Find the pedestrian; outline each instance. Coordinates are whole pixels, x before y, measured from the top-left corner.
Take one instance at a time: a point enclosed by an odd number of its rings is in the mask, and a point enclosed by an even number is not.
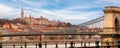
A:
[[[75,43],[71,42],[70,44],[70,48],[74,48],[73,44]]]
[[[56,47],[54,48],[58,48],[58,44],[56,42]]]
[[[0,43],[0,48],[2,48],[2,43]]]
[[[39,48],[42,48],[42,43],[40,43],[38,44]]]
[[[84,44],[84,47],[86,47],[86,41]]]
[[[107,47],[108,48],[110,48],[110,43],[109,45],[108,39],[106,43]]]
[[[81,48],[83,43],[81,40]]]
[[[120,48],[120,41],[118,41],[118,48]]]
[[[99,41],[94,42],[96,43],[96,48],[100,48],[99,43]]]
[[[19,47],[22,48],[22,47],[23,46]]]
[[[47,48],[47,42],[45,42],[45,48]]]

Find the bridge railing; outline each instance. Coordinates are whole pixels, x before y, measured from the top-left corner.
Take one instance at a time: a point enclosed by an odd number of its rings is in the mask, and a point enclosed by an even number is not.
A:
[[[65,41],[65,42],[61,44],[56,42],[56,43],[53,44],[52,42],[52,44],[47,42],[44,42],[32,43],[23,42],[25,43],[18,43],[20,44],[13,42],[15,43],[0,43],[0,48],[30,48],[31,45],[32,47],[33,48],[51,48],[50,46],[54,46],[52,48],[116,48],[120,48],[120,42],[116,42],[114,45],[110,44],[114,42],[103,42],[97,41],[90,43],[92,42],[82,42],[84,41],[76,42],[72,41],[68,42],[70,41]],[[101,44],[102,44],[102,45],[101,46]],[[104,45],[103,46],[103,44],[104,44]],[[62,46],[61,47],[61,45],[62,45]]]

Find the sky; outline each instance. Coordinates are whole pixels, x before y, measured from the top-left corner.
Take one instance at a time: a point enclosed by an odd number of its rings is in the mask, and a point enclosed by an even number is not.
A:
[[[120,7],[120,0],[0,0],[0,18],[14,19],[17,18],[21,17],[20,14],[21,8],[22,6],[24,8],[25,16],[29,17],[28,16],[31,14],[33,17],[38,18],[41,16],[45,17],[43,18],[48,18],[50,20],[59,20],[65,22],[70,22],[72,24],[76,24],[74,25],[80,24],[87,21],[103,16],[104,16],[104,12],[103,11],[106,5],[107,6],[115,6]]]

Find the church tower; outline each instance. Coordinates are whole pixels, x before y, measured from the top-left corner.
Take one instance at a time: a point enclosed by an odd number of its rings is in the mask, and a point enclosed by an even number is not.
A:
[[[24,11],[22,6],[21,9],[21,18],[24,18]]]

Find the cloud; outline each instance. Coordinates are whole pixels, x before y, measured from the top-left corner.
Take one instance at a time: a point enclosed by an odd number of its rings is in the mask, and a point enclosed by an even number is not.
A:
[[[19,1],[24,3],[28,5],[36,8],[37,7],[38,8],[42,7],[46,5],[50,5],[56,3],[58,2],[58,0],[54,0],[54,3],[52,2],[51,4],[51,1],[47,0],[35,0],[37,1],[31,0],[19,0]]]
[[[7,6],[3,4],[0,4],[0,8],[1,14],[3,12],[4,13],[11,12],[13,10],[12,7]]]
[[[10,1],[17,2],[17,0],[16,0],[12,0]]]
[[[4,4],[0,4],[0,17],[4,18],[2,17],[13,18],[10,16],[17,16],[18,12],[16,12],[17,9],[11,7]]]
[[[32,10],[30,11],[25,11],[27,16],[29,16],[29,14],[31,14],[36,17],[43,16],[46,18],[48,18],[52,20],[53,19],[59,20],[67,22],[71,22],[73,24],[79,24],[86,21],[96,18],[98,17],[96,16],[103,16],[99,14],[101,14],[101,12],[99,11],[84,11],[91,8],[95,8],[99,6],[92,5],[86,6],[82,5],[82,6],[75,5],[77,6],[70,6],[65,8],[52,10],[48,10],[43,8],[38,9],[40,8],[32,8]],[[25,0],[27,1],[29,0]],[[29,9],[28,7],[27,9]],[[26,1],[26,3],[27,3],[27,2]],[[28,1],[28,3],[29,3],[29,2]],[[94,18],[94,16],[95,16],[95,17]],[[76,21],[77,20],[79,21]],[[82,21],[81,22],[81,20],[82,20]]]
[[[120,8],[120,3],[119,5],[120,1],[120,0],[97,0],[95,3],[100,6],[119,6]]]
[[[102,10],[103,10],[105,6],[111,5],[120,6],[119,4],[120,2],[119,0],[113,0],[115,1],[111,0],[92,0],[94,1],[88,0],[70,0],[72,1],[66,0],[62,0],[64,1],[58,0],[12,0],[12,2],[14,2],[18,3],[18,4],[12,3],[16,6],[20,6],[22,4],[24,8],[25,8],[25,12],[26,16],[30,16],[28,15],[31,14],[35,17],[37,17],[44,16],[44,17],[49,19],[52,20],[54,19],[63,21],[67,22],[71,22],[73,24],[79,24],[83,22],[85,22],[89,20],[91,20],[97,18],[101,16],[103,16],[103,14]],[[1,9],[0,14],[1,16],[5,16],[9,17],[14,16],[20,17],[20,8],[17,8],[13,6],[6,5],[6,3],[2,4],[0,4],[0,11]],[[19,4],[20,2],[21,4]]]
[[[42,16],[49,19],[53,20],[54,19],[67,22],[71,22],[73,24],[79,24],[86,21],[97,18],[101,16],[102,16],[101,13],[101,11],[78,11],[80,12],[76,11],[72,11],[68,9],[69,10],[62,9],[58,10],[60,9],[56,10],[51,10],[41,9],[33,8],[32,12],[31,10],[32,13],[31,14],[36,17],[38,17]],[[25,13],[28,14],[30,14],[30,12]],[[73,7],[73,9],[74,9],[74,8]],[[78,20],[78,21],[77,22],[77,20]]]

